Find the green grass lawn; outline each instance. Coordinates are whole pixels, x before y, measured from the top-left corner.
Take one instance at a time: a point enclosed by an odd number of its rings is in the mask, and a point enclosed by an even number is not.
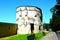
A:
[[[36,40],[40,40],[43,36],[43,34],[41,33],[37,33],[35,34]]]
[[[0,40],[27,40],[27,36],[32,35],[30,34],[23,34],[25,35],[21,34],[17,34],[19,35],[15,35],[3,38],[0,38]],[[43,34],[41,33],[35,33],[36,40],[40,40],[43,36]],[[47,34],[46,32],[45,34]]]

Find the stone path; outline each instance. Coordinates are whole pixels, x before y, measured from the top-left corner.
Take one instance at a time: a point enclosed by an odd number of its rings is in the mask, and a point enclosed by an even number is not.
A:
[[[50,33],[46,35],[46,36],[41,39],[42,40],[58,40],[57,36],[55,32],[50,32]]]
[[[60,32],[56,32],[58,39],[59,40],[60,40]]]

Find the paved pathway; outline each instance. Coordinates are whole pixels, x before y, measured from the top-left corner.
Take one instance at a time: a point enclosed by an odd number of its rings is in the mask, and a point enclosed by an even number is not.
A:
[[[60,40],[60,32],[56,32],[58,39],[59,40]]]
[[[46,35],[46,36],[41,39],[42,40],[58,40],[57,36],[55,32],[50,32],[50,33]]]

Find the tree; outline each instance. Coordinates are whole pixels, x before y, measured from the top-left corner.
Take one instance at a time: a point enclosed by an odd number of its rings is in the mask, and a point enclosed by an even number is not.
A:
[[[48,32],[50,27],[49,23],[44,23],[43,25],[43,29],[47,29]]]
[[[57,31],[60,30],[60,4],[58,5],[57,3],[53,8],[52,7],[50,11],[53,13],[52,18],[50,21],[50,25],[53,30],[53,31]],[[59,0],[57,0],[57,1],[58,1]]]
[[[60,4],[60,0],[56,0],[57,4]]]

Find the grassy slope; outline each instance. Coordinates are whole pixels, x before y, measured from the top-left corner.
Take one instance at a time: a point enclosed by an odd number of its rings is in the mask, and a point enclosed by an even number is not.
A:
[[[37,33],[35,34],[36,40],[40,40],[43,36],[43,34],[41,33]]]
[[[29,34],[23,34],[25,35],[21,34],[23,35],[16,35],[3,38],[0,38],[0,40],[27,40],[27,36],[31,35]],[[40,40],[43,36],[43,34],[41,33],[35,33],[36,40]],[[46,34],[47,34],[47,33],[46,32]]]

